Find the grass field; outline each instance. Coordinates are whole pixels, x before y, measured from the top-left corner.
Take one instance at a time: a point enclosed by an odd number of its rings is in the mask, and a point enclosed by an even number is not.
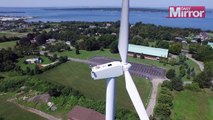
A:
[[[91,77],[90,75],[90,71],[89,66],[84,64],[72,62],[68,62],[50,70],[38,76],[40,79],[54,82],[60,84],[68,86],[70,86],[73,88],[78,90],[87,97],[93,99],[105,100],[105,80],[94,81]],[[130,108],[132,110],[133,106],[125,89],[125,84],[124,79],[125,78],[121,77],[117,79],[117,94],[117,104],[121,107]],[[151,92],[151,82],[148,80],[143,79],[138,77],[133,78],[141,96],[144,102],[147,103]]]
[[[37,57],[41,57],[43,60],[44,61],[40,64],[48,64],[52,62],[46,57],[44,56],[26,56],[24,57],[19,59],[17,64],[20,66],[21,66],[21,68],[25,70],[27,67],[31,68],[31,69],[35,67],[35,64],[26,64],[23,62],[27,59],[29,59]]]
[[[0,33],[0,37],[6,36],[7,37],[23,37],[27,35],[27,33],[21,33],[15,32],[5,31],[1,31]]]
[[[213,33],[209,33],[207,34],[213,38]]]
[[[6,101],[10,96],[11,95],[7,95],[8,94],[4,95],[0,95],[0,118],[4,120],[45,120],[45,119],[39,116],[37,116],[37,115],[26,111],[20,108],[14,104]]]
[[[0,45],[0,49],[4,48],[7,49],[9,47],[13,48],[16,44],[16,41],[11,41],[7,42],[1,42]]]
[[[82,54],[76,55],[74,49],[73,51],[57,52],[56,54],[60,55],[61,56],[66,56],[75,58],[84,59],[89,59],[96,56],[100,56],[107,57],[111,58],[120,59],[120,58],[119,54],[113,54],[107,49],[104,51],[99,51],[101,50],[94,51],[90,51],[80,50],[80,53]],[[140,63],[148,65],[153,65],[164,68],[168,69],[171,68],[170,65],[168,65],[164,66],[163,64],[158,62],[159,61],[144,59],[129,57],[128,56],[128,60],[131,62]]]
[[[213,92],[209,90],[204,90],[206,91],[198,92],[185,91],[179,92],[175,92],[174,97],[174,101],[173,114],[172,116],[173,120],[212,120],[213,116]]]
[[[119,54],[113,54],[107,49],[104,51],[99,51],[101,50],[94,51],[90,51],[80,50],[80,53],[82,54],[76,55],[74,49],[73,51],[57,52],[56,54],[60,55],[61,56],[66,56],[75,58],[84,59],[89,59],[96,56],[102,56],[111,58],[120,59],[120,58]],[[142,59],[138,58],[128,57],[129,62],[139,63],[148,65],[152,65],[167,69],[167,70],[170,69],[174,69],[178,72],[177,73],[179,72],[179,67],[178,65],[172,66],[168,64],[164,65],[163,63],[159,63],[159,61],[154,60]],[[185,61],[191,66],[189,67],[194,67],[196,74],[200,73],[201,72],[199,66],[193,61],[189,59],[189,60]],[[184,78],[183,78],[185,82],[187,80],[185,76]]]

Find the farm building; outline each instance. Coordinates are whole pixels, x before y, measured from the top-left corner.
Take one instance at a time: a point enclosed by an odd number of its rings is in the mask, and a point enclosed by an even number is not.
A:
[[[128,53],[129,56],[133,56],[135,53],[137,56],[137,57],[141,55],[143,55],[145,59],[148,59],[157,60],[161,57],[166,58],[168,57],[169,50],[168,49],[156,48],[144,46],[138,45],[129,44]]]
[[[213,49],[213,42],[208,42],[208,46],[209,44]]]
[[[35,58],[27,59],[25,61],[26,64],[31,64],[42,63],[44,61],[42,59],[38,57],[39,58]]]
[[[86,108],[79,106],[75,106],[68,114],[68,120],[105,120],[105,116],[102,114],[95,111],[91,109]]]

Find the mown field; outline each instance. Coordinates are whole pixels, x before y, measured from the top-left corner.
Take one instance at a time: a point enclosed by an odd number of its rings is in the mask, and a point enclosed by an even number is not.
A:
[[[89,66],[84,64],[73,62],[68,62],[50,70],[36,77],[41,78],[39,79],[50,81],[67,86],[70,86],[75,89],[78,90],[87,97],[92,99],[99,100],[105,100],[105,89],[106,89],[105,85],[105,80],[94,81],[91,77],[90,74],[90,70]],[[124,107],[132,110],[133,106],[125,89],[125,82],[123,77],[121,77],[117,79],[117,91],[116,91],[117,103],[120,107]],[[135,83],[144,102],[145,103],[147,104],[151,91],[151,82],[148,80],[143,79],[138,77],[133,77]]]
[[[16,44],[16,41],[11,41],[7,42],[1,42],[0,45],[0,49],[4,48],[7,49],[9,47],[13,48]]]
[[[7,94],[5,95],[6,94],[1,94],[0,97],[0,119],[3,120],[45,120],[45,119],[41,117],[36,115],[36,114],[31,113],[20,108],[14,104],[9,102],[7,102],[7,99],[11,96]]]
[[[113,54],[110,52],[111,51],[107,49],[103,51],[98,50],[96,51],[90,51],[80,50],[80,54],[78,55],[77,56],[74,50],[73,51],[57,52],[55,53],[62,56],[67,56],[75,58],[84,59],[89,59],[96,56],[100,56],[107,57],[111,58],[120,59],[120,58],[119,54]],[[128,58],[129,62],[141,63],[144,64],[149,65],[153,65],[164,68],[168,69],[172,67],[169,65],[164,66],[163,64],[158,62],[159,61],[144,59],[129,57]]]
[[[195,92],[184,90],[186,91],[179,92],[175,92],[174,97],[174,101],[173,114],[172,116],[173,120],[212,120],[213,118],[213,92],[209,90],[207,90],[200,92]]]
[[[82,54],[77,55],[75,54],[75,50],[71,51],[57,52],[55,53],[58,54],[60,56],[66,56],[75,58],[84,59],[89,59],[96,56],[100,56],[107,57],[111,58],[120,59],[120,58],[119,54],[113,54],[107,49],[103,51],[98,50],[96,51],[90,51],[80,50],[80,53]],[[159,62],[159,61],[154,60],[142,59],[138,58],[134,58],[129,56],[128,58],[129,62],[139,63],[141,64],[152,65],[163,68],[167,69],[167,70],[171,69],[175,69],[177,72],[178,74],[179,70],[179,66],[178,65],[172,66],[168,64],[164,65],[164,64]],[[201,72],[201,71],[198,65],[193,61],[189,59],[185,62],[189,64],[192,69],[192,66],[195,70],[196,75],[197,74]],[[185,81],[187,81],[186,76],[182,79]],[[192,78],[191,79],[192,81]]]
[[[6,36],[7,37],[23,37],[27,35],[27,33],[21,33],[15,32],[5,31],[1,31],[0,33],[0,37]]]

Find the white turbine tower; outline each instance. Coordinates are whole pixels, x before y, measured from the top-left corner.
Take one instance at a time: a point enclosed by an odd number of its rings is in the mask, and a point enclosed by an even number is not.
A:
[[[138,115],[141,120],[149,120],[148,116],[139,94],[130,74],[128,70],[131,66],[131,64],[127,63],[128,42],[129,36],[129,0],[123,0],[122,8],[120,32],[119,39],[119,43],[118,47],[120,55],[122,61],[115,61],[108,63],[96,66],[92,68],[91,75],[93,79],[98,80],[103,79],[107,79],[106,84],[106,111],[106,120],[114,120],[115,104],[116,84],[115,77],[118,77],[124,74],[125,78],[126,85],[126,89],[129,95]]]

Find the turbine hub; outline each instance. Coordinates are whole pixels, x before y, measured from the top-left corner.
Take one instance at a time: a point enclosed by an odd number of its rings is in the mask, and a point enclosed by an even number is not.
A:
[[[131,65],[130,63],[126,63],[124,64],[123,65],[123,70],[124,72],[130,70],[128,69],[132,66]]]

